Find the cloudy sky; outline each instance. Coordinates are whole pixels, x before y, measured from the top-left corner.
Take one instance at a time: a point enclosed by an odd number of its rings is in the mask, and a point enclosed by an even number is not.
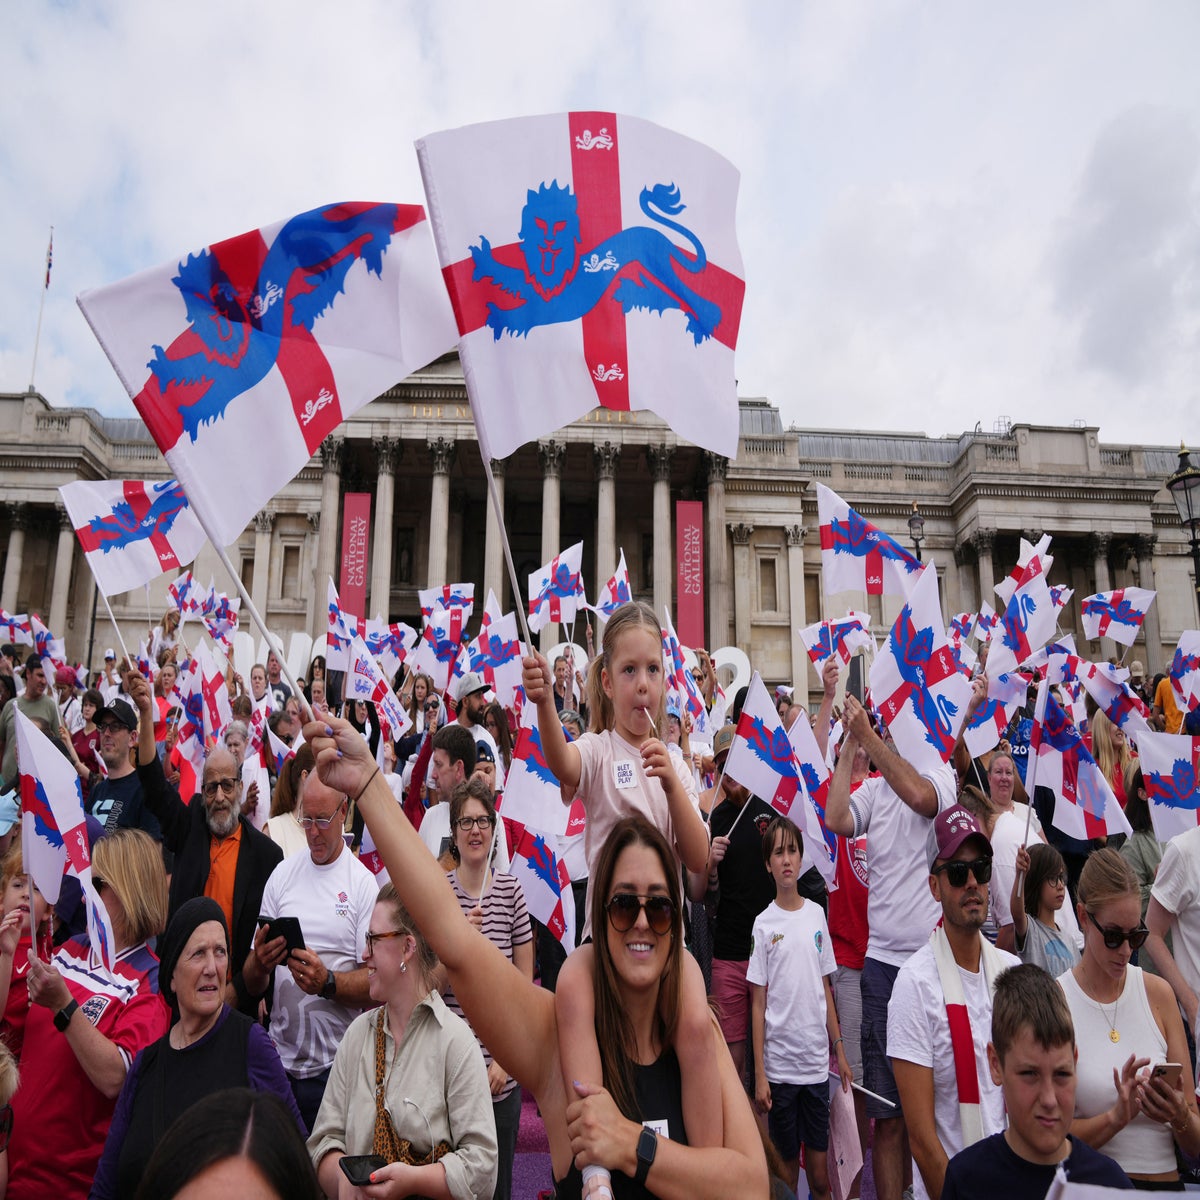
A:
[[[402,3],[389,0],[81,3],[32,1],[0,9],[0,392],[28,387],[48,228],[54,226],[54,271],[45,309],[35,384],[50,401],[131,416],[134,411],[74,303],[75,295],[192,249],[334,199],[422,200],[412,141],[426,132],[492,118],[571,109],[615,110],[648,118],[714,145],[741,169],[738,228],[749,285],[738,354],[739,394],[769,397],[798,426],[958,432],[1005,418],[1046,424],[1097,423],[1106,442],[1200,443],[1200,10],[1193,0],[916,3],[909,0],[695,0],[648,3]]]

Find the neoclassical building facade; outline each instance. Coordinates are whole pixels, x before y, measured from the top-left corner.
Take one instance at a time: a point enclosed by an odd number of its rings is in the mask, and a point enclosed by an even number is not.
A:
[[[1095,591],[1132,584],[1158,589],[1158,600],[1131,655],[1160,670],[1183,629],[1200,627],[1189,546],[1163,482],[1178,464],[1170,448],[1104,444],[1097,428],[1013,426],[999,433],[933,438],[918,434],[788,429],[767,400],[743,399],[737,457],[727,460],[683,441],[652,413],[597,411],[492,465],[519,581],[575,541],[584,543],[583,574],[591,599],[624,552],[635,596],[675,611],[675,502],[699,501],[703,512],[703,626],[709,647],[738,646],[769,681],[817,686],[797,631],[815,620],[865,606],[882,633],[899,611],[895,600],[823,594],[814,481],[824,483],[907,546],[914,501],[925,519],[922,556],[937,565],[946,613],[977,608],[1016,561],[1020,539],[1053,535],[1051,580],[1076,591],[1060,623],[1086,654],[1108,656],[1120,647],[1084,641],[1078,601]],[[418,589],[458,580],[472,581],[512,603],[496,513],[489,498],[460,366],[451,354],[393,388],[346,421],[286,488],[255,516],[229,553],[273,632],[324,633],[326,577],[339,575],[343,497],[350,491],[371,495],[367,612],[419,625]],[[170,473],[141,421],[54,406],[37,393],[0,395],[0,606],[11,612],[36,611],[65,639],[71,659],[96,659],[113,637],[56,488],[76,478],[163,478]],[[151,587],[111,598],[115,616],[133,643],[166,606],[166,577]],[[233,589],[208,546],[193,568],[202,582]]]

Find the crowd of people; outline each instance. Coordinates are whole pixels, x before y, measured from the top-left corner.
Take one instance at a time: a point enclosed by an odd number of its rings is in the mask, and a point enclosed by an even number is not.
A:
[[[774,694],[781,728],[808,721],[831,770],[823,820],[837,844],[832,883],[816,869],[802,826],[727,771],[746,692],[726,696],[709,654],[696,650],[692,677],[706,709],[701,723],[671,695],[656,616],[636,601],[611,614],[585,668],[530,652],[521,679],[542,755],[573,818],[552,846],[568,877],[574,944],[534,919],[512,861],[519,848],[503,802],[522,721],[471,671],[441,694],[428,676],[401,671],[392,684],[413,725],[395,741],[371,704],[341,703],[342,678],[317,654],[294,696],[276,655],[227,681],[233,719],[211,739],[200,766],[179,752],[178,662],[188,653],[174,612],[150,632],[151,677],[111,651],[90,675],[0,649],[0,1198],[172,1196],[197,1183],[265,1195],[510,1197],[523,1089],[534,1097],[550,1148],[548,1196],[831,1196],[836,1138],[867,1158],[878,1198],[1043,1196],[1059,1163],[1072,1181],[1182,1191],[1200,1148],[1194,1072],[1200,961],[1200,829],[1157,842],[1136,752],[1102,712],[1090,713],[1085,736],[1130,820],[1133,836],[1081,843],[1058,832],[1053,790],[1026,791],[1020,715],[994,750],[975,760],[960,742],[941,768],[916,770],[830,658],[812,712],[785,686]],[[37,890],[22,859],[15,711],[56,745],[80,778],[95,889],[112,924],[113,947],[91,945],[79,883],[67,876],[53,905]],[[288,755],[263,753],[268,731]],[[1173,716],[1156,688],[1156,720]],[[862,1170],[839,1193],[859,1196]],[[981,672],[970,707],[987,697]]]

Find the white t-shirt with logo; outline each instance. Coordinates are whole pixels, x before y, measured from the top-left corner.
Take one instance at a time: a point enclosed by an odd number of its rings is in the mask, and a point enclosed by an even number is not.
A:
[[[317,866],[309,853],[295,854],[278,865],[267,880],[261,907],[262,917],[298,917],[306,947],[317,953],[330,972],[354,971],[362,962],[369,923],[380,890],[374,876],[345,846],[332,863]],[[269,1032],[287,1072],[299,1078],[310,1078],[331,1066],[342,1037],[361,1009],[305,993],[295,982],[286,964],[276,967]]]
[[[812,1085],[827,1082],[829,1073],[829,1048],[824,977],[833,974],[837,967],[822,907],[806,899],[798,910],[785,910],[774,901],[755,918],[746,981],[767,987],[765,1022],[764,1066],[769,1082]]]

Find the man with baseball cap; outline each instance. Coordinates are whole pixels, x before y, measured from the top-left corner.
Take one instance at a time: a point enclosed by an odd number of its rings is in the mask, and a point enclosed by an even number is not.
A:
[[[913,953],[898,973],[888,1010],[887,1043],[914,1158],[913,1191],[916,1198],[940,1197],[948,1160],[962,1149],[1006,1128],[1002,1089],[993,1082],[985,1053],[991,1030],[992,998],[996,978],[1006,967],[1020,965],[1016,957],[993,947],[980,933],[987,915],[992,862],[991,844],[968,809],[957,804],[937,814],[927,836],[928,885],[943,917],[925,945]]]
[[[96,712],[93,719],[99,734],[98,752],[108,774],[90,787],[86,803],[87,812],[103,825],[107,834],[120,827],[140,827],[161,842],[161,828],[157,819],[145,805],[143,787],[135,768],[132,752],[136,744],[138,717],[132,705],[124,697],[117,697]]]
[[[485,745],[490,749],[495,768],[495,778],[492,785],[494,793],[502,793],[505,783],[505,770],[494,739],[484,724],[484,714],[487,707],[486,696],[489,686],[480,674],[468,671],[458,682],[454,695],[457,711],[457,723],[469,731],[477,744]]]

